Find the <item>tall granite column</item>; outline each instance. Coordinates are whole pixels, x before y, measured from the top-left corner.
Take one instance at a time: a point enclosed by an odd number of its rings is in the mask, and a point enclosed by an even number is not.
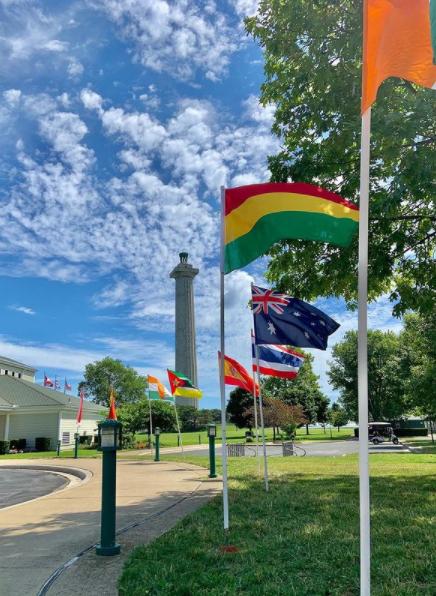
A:
[[[170,277],[176,280],[175,308],[176,317],[175,321],[176,331],[175,329],[176,349],[175,370],[184,374],[197,386],[197,366],[196,345],[193,280],[199,271],[188,263],[188,253],[179,253],[180,261],[170,274]],[[176,405],[189,405],[198,408],[198,400],[186,398],[176,397]]]

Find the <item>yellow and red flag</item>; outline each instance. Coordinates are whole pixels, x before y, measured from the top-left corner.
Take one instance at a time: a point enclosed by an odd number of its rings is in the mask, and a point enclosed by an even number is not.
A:
[[[254,392],[253,378],[239,362],[225,355],[224,358],[224,378],[225,384],[237,386],[245,390],[254,396],[253,390]],[[255,384],[257,396],[259,393],[259,388],[257,383]],[[218,352],[218,358],[221,359],[221,352]]]
[[[115,394],[113,388],[111,388],[110,399],[109,409],[109,413],[107,419],[112,420],[117,420],[116,408],[115,403]]]
[[[436,82],[436,66],[435,62],[436,40],[436,2],[427,0],[365,0],[364,9],[363,77],[362,104],[362,113],[366,111],[376,99],[378,88],[384,80],[390,77],[399,77],[431,89]]]

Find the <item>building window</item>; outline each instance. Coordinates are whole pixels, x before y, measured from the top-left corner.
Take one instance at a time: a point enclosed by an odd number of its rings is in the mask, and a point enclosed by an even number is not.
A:
[[[12,375],[14,378],[15,374],[15,371],[12,371]]]
[[[69,445],[70,443],[70,432],[63,432],[62,435],[62,444],[65,445]]]
[[[9,371],[7,370],[6,369],[4,374],[7,375],[9,374]]]
[[[18,373],[18,378],[21,379],[22,374],[20,373]]]

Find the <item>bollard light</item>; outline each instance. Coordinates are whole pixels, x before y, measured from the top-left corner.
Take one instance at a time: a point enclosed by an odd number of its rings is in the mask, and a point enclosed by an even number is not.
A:
[[[122,424],[116,420],[107,419],[98,423],[98,450],[103,452],[102,463],[103,472],[102,479],[102,497],[101,520],[101,539],[100,543],[96,548],[97,555],[110,556],[119,554],[120,550],[120,545],[115,543],[116,491],[116,451],[122,447]]]
[[[216,478],[215,452],[216,424],[208,424],[207,431],[208,436],[209,440],[209,451],[210,467],[210,471],[209,478]]]
[[[155,427],[154,431],[155,437],[155,456],[154,461],[159,463],[160,459],[160,437],[161,431],[159,427]]]

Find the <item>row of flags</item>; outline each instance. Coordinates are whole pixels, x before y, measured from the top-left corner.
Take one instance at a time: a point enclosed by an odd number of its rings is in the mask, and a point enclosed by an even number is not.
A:
[[[295,379],[304,361],[305,356],[289,346],[317,348],[323,350],[327,348],[328,337],[339,328],[339,324],[322,311],[303,301],[272,290],[252,285],[252,307],[254,323],[254,332],[252,332],[252,365],[253,373],[288,379]],[[259,388],[254,379],[240,363],[225,354],[224,359],[224,379],[226,384],[240,387],[254,395],[259,395]]]
[[[45,371],[44,374],[43,386],[51,388],[55,390],[60,390],[61,388],[61,384],[56,375],[53,380],[45,374]],[[72,385],[68,382],[66,378],[64,378],[64,393],[65,393],[72,390]]]

